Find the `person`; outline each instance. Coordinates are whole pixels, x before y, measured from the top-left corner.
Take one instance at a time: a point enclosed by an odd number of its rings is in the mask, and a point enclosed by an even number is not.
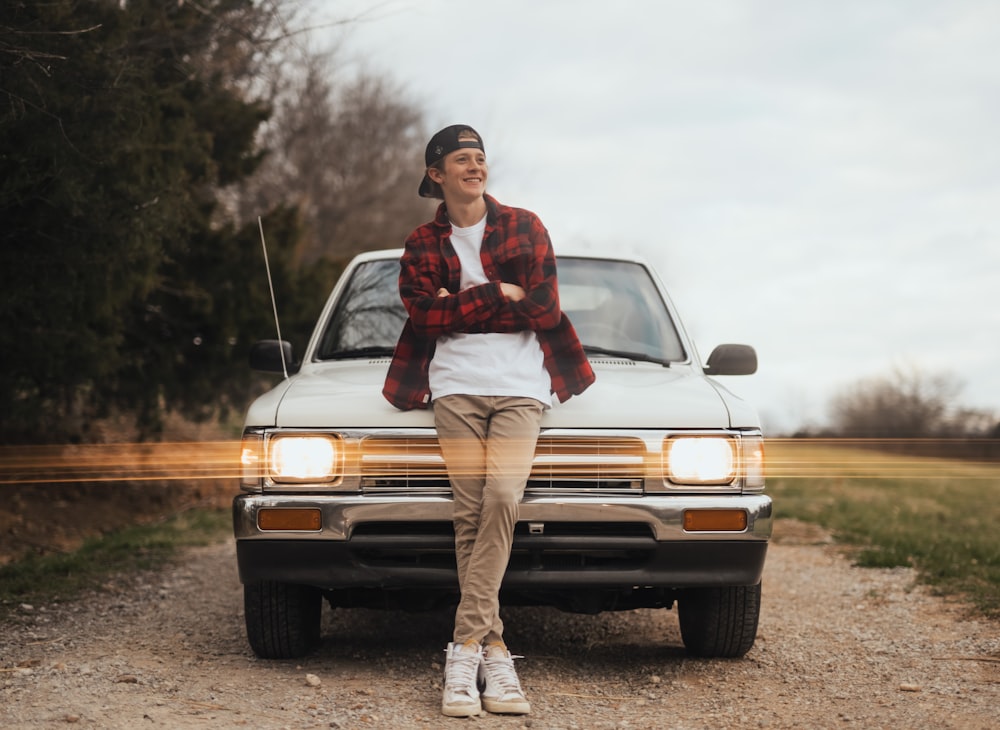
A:
[[[531,709],[513,666],[513,657],[504,642],[498,595],[510,555],[519,506],[529,476],[543,412],[552,406],[553,392],[561,402],[584,391],[596,379],[571,322],[560,311],[555,258],[548,232],[535,213],[501,204],[486,193],[488,167],[482,138],[471,126],[460,124],[447,127],[433,136],[425,148],[426,169],[418,194],[442,200],[433,220],[415,229],[407,239],[400,262],[399,291],[408,315],[396,346],[382,393],[391,404],[403,410],[432,407],[437,434],[452,490],[457,574],[460,593],[452,640],[447,645],[442,713],[458,717],[479,715],[483,708],[494,713],[525,714]]]

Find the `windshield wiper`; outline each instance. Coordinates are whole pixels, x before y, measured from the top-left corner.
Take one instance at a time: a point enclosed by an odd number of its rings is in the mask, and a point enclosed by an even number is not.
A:
[[[670,367],[670,361],[654,357],[648,354],[611,349],[590,345],[584,344],[583,348],[586,353],[604,355],[629,359],[635,361],[649,362],[659,364],[665,367]]]
[[[324,353],[322,359],[325,360],[358,358],[392,356],[394,351],[394,347],[382,346],[367,346],[356,348],[338,350],[328,353]]]

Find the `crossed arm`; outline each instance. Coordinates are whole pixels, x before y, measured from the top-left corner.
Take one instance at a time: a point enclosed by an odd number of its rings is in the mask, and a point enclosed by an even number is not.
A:
[[[520,267],[521,282],[493,281],[455,292],[449,290],[443,261],[438,253],[408,246],[401,263],[400,293],[416,333],[424,337],[433,338],[457,332],[509,332],[550,329],[558,325],[561,320],[554,255],[546,233],[544,241],[534,247],[536,254]]]
[[[525,298],[526,294],[525,290],[519,285],[505,282],[500,282],[501,292],[508,301],[517,302]],[[450,295],[449,291],[443,287],[438,289],[437,294],[438,297],[445,297]]]

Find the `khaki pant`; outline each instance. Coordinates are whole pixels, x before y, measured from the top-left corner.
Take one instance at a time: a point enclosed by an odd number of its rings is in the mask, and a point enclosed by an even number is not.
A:
[[[456,614],[453,641],[460,643],[470,640],[487,643],[502,640],[503,626],[499,613],[499,590],[509,560],[515,524],[535,451],[543,405],[533,398],[517,397],[450,395],[434,400],[435,423],[454,496],[454,521],[456,556],[461,599]]]

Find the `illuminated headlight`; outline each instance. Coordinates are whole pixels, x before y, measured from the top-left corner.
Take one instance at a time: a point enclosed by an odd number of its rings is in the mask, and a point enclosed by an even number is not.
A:
[[[333,437],[323,436],[288,435],[271,439],[269,443],[269,475],[276,482],[333,482],[342,477],[342,451],[339,439]]]
[[[680,437],[667,440],[665,446],[665,477],[673,483],[691,485],[721,485],[731,483],[736,475],[736,460],[732,439],[708,437]]]

